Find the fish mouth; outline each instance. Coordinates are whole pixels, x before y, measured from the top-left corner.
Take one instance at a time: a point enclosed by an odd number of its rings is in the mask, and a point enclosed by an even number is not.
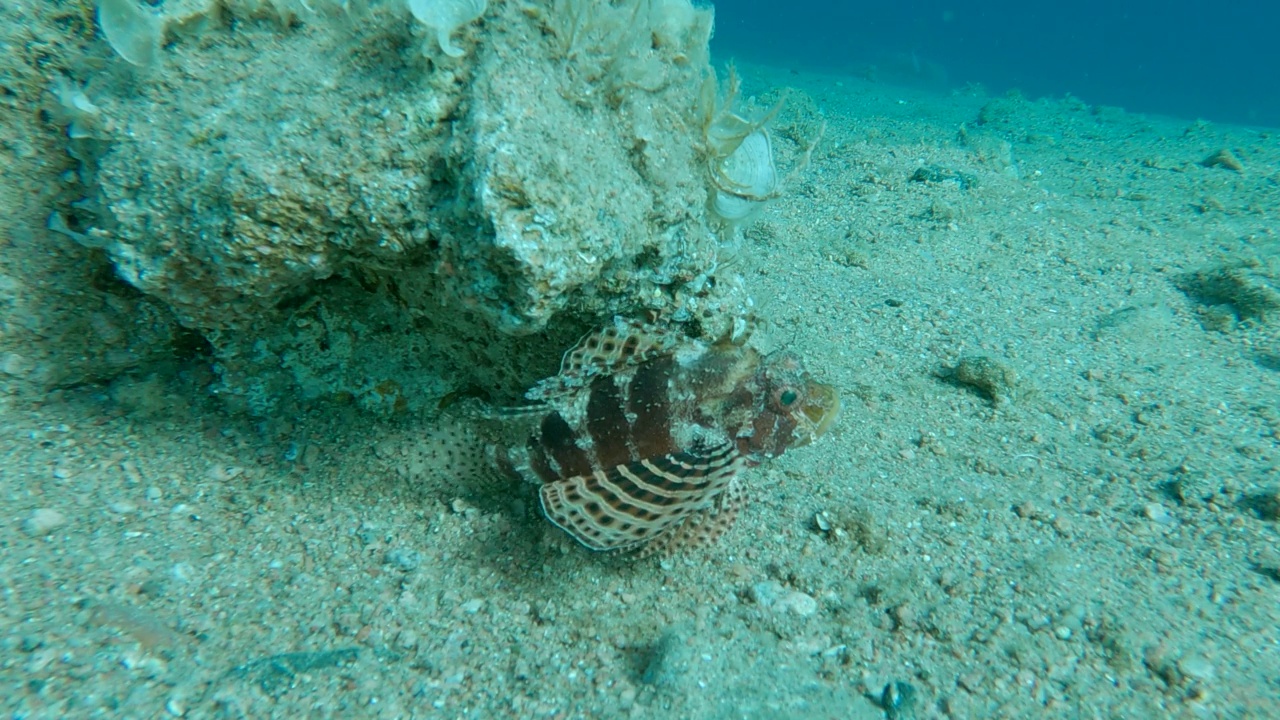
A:
[[[834,386],[812,382],[806,388],[806,401],[801,410],[810,423],[810,431],[812,439],[816,439],[824,435],[834,424],[838,417],[841,405],[839,396]]]

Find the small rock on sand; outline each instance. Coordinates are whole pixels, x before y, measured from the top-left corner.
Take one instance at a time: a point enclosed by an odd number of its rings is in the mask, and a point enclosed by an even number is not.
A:
[[[22,523],[23,531],[34,538],[47,535],[67,522],[65,515],[58,511],[50,508],[38,508]]]

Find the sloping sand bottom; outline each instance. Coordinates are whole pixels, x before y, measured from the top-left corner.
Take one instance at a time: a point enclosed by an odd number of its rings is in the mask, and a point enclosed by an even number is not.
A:
[[[0,415],[0,593],[0,707],[11,717],[835,717],[1270,717],[1280,705],[1280,304],[1280,139],[1273,133],[1126,114],[1073,101],[931,95],[839,77],[747,68],[748,91],[791,85],[824,111],[828,128],[811,164],[749,229],[735,265],[761,305],[761,341],[793,348],[845,397],[841,424],[818,445],[791,452],[747,477],[752,502],[721,544],[661,561],[592,556],[536,515],[529,493],[480,493],[445,481],[429,463],[425,420],[376,421],[347,408],[319,408],[307,416],[256,421],[227,417],[201,395],[202,369],[63,392],[34,407],[14,403]]]

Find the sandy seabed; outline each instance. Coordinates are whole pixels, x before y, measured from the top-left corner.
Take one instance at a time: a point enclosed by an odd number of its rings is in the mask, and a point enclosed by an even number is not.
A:
[[[743,67],[750,92],[789,85],[823,111],[828,127],[810,165],[749,229],[735,263],[768,320],[762,336],[795,350],[845,397],[842,420],[829,437],[749,473],[750,505],[718,546],[643,562],[589,554],[536,515],[528,495],[474,497],[428,466],[425,420],[377,421],[348,408],[320,407],[302,417],[253,420],[226,416],[202,394],[202,369],[56,392],[39,404],[11,398],[0,417],[0,707],[7,717],[608,717],[699,718],[1274,717],[1280,702],[1280,305],[1280,134],[1133,114],[1079,102],[927,93],[843,77]],[[1203,161],[1226,149],[1242,167]]]

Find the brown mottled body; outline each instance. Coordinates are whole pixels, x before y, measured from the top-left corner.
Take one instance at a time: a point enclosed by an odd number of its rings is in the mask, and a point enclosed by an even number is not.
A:
[[[506,413],[522,426],[506,444],[496,445],[494,457],[499,467],[539,486],[543,511],[549,520],[592,550],[634,549],[661,540],[658,546],[713,539],[727,529],[740,503],[739,470],[817,438],[833,421],[839,404],[831,387],[812,382],[796,357],[786,352],[765,357],[749,347],[725,341],[710,345],[618,319],[613,326],[584,338],[566,357],[561,373],[528,393],[543,403]]]

